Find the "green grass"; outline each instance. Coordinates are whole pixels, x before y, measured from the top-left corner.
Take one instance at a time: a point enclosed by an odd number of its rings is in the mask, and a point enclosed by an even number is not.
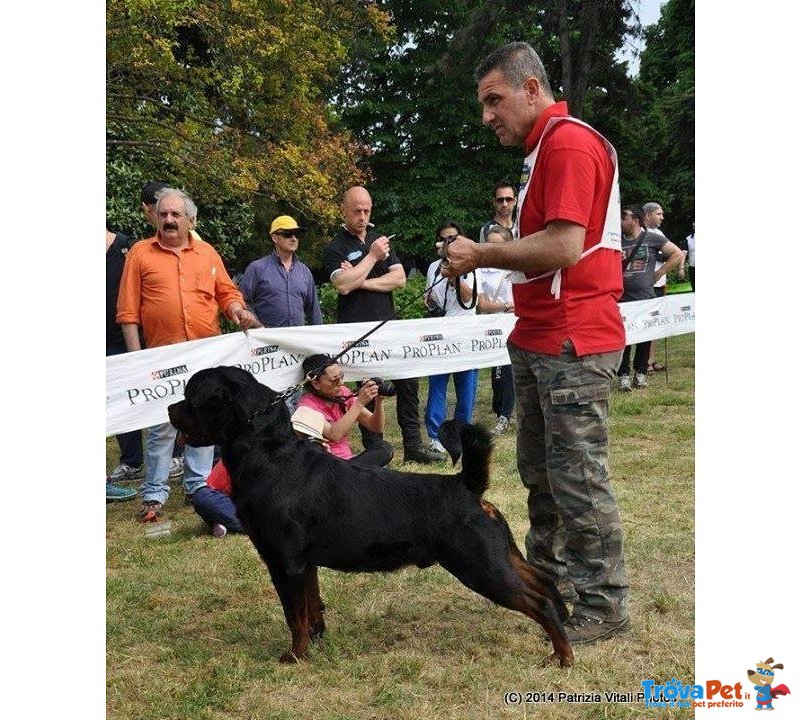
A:
[[[171,536],[149,540],[135,518],[138,501],[107,505],[107,715],[113,719],[233,720],[313,718],[317,720],[439,720],[506,717],[589,718],[689,718],[691,710],[648,710],[637,704],[506,706],[503,701],[505,691],[633,692],[644,678],[692,680],[694,668],[694,335],[668,340],[669,373],[651,375],[648,390],[613,394],[610,427],[612,480],[623,518],[633,629],[623,638],[576,650],[576,665],[568,670],[541,664],[551,650],[539,626],[526,618],[496,606],[463,587],[441,568],[407,569],[391,574],[344,574],[324,569],[319,572],[329,631],[308,660],[296,666],[280,666],[276,657],[288,647],[289,637],[279,602],[263,565],[245,536],[214,540],[174,485],[164,512],[174,525]],[[526,498],[516,470],[513,434],[498,438],[488,498],[502,509],[521,548],[527,527]],[[475,421],[491,422],[488,370],[482,373]],[[107,440],[107,467],[117,464],[116,441]],[[399,435],[393,426],[386,435],[399,448]],[[664,341],[658,343],[658,359],[664,363]]]

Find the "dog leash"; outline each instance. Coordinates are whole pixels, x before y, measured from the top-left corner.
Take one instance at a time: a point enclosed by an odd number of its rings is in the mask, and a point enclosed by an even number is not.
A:
[[[388,322],[392,320],[431,290],[433,287],[446,278],[440,275],[431,285],[427,287],[420,293],[416,295],[408,302],[395,311],[391,316],[380,322],[360,337],[346,345],[344,349],[337,355],[333,357],[334,362],[338,362],[351,348],[356,346],[378,330]],[[301,387],[308,381],[312,379],[310,371],[299,383],[286,389],[273,400],[268,407],[270,407],[289,398]],[[446,246],[444,246],[436,252],[446,261]],[[266,409],[254,412],[253,416],[266,412]]]

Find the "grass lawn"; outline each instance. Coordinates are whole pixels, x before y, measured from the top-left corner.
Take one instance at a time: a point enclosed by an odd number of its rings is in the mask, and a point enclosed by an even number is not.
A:
[[[506,692],[636,693],[643,679],[691,681],[694,668],[694,334],[668,339],[668,371],[649,376],[650,387],[627,394],[613,392],[610,428],[612,481],[623,516],[633,629],[624,637],[592,646],[575,648],[576,664],[568,669],[541,665],[552,649],[537,623],[493,604],[465,588],[441,568],[407,569],[391,574],[347,574],[321,569],[319,582],[326,607],[327,634],[308,660],[293,666],[280,665],[276,658],[289,646],[289,635],[280,605],[265,569],[246,536],[215,539],[183,499],[180,485],[174,485],[164,513],[173,524],[170,536],[151,539],[135,519],[139,501],[107,504],[107,717],[114,719],[177,719],[453,720],[506,717],[589,718],[692,718],[689,709],[648,710],[640,703],[505,705]],[[527,527],[526,496],[515,467],[514,433],[498,438],[488,499],[502,509],[521,549]],[[489,370],[482,370],[474,420],[491,424]],[[107,467],[117,464],[116,440],[107,439]],[[401,448],[397,428],[390,427],[386,437]],[[666,361],[663,339],[657,350],[659,362]],[[401,450],[392,465],[400,468]],[[420,392],[424,408],[426,383]]]

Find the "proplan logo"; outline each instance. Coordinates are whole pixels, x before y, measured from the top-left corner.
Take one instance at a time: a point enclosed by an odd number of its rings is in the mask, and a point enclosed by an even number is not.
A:
[[[182,374],[187,373],[188,369],[186,365],[182,365],[171,368],[151,371],[150,376],[151,380],[158,380]]]
[[[256,348],[251,349],[251,356],[260,356],[272,354],[276,352],[280,347],[276,345],[271,345],[267,346]]]
[[[364,339],[357,342],[355,341],[343,341],[342,346],[343,350],[349,350],[353,348],[357,348],[370,347],[369,340]]]

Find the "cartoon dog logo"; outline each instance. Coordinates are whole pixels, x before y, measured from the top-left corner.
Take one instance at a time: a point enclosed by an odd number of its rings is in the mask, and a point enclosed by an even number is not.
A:
[[[755,671],[751,670],[747,671],[748,680],[753,684],[756,691],[757,710],[774,710],[772,704],[772,700],[780,696],[790,694],[790,690],[787,686],[783,684],[773,687],[772,683],[774,679],[776,669],[783,669],[783,664],[779,663],[773,664],[773,658],[769,657],[766,661],[757,663]]]

